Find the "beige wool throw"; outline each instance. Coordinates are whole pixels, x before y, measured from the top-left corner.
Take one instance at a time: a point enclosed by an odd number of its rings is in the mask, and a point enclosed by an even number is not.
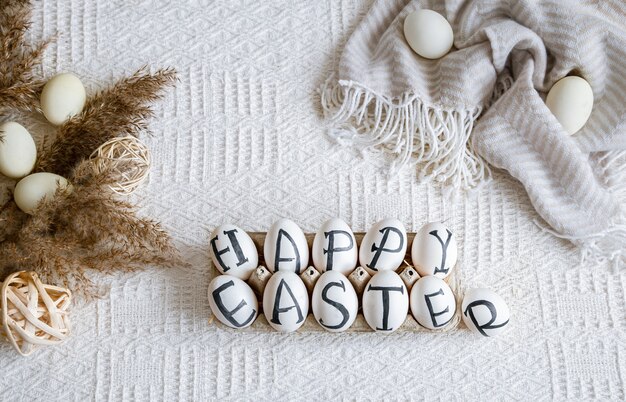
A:
[[[330,136],[362,148],[376,147],[396,155],[393,168],[398,169],[409,163],[416,163],[420,177],[431,179],[453,189],[472,189],[490,178],[490,166],[504,169],[523,184],[535,209],[551,227],[551,231],[581,247],[582,255],[596,261],[611,260],[619,264],[626,258],[626,221],[621,204],[620,190],[626,188],[622,150],[626,148],[626,3],[621,0],[413,0],[377,0],[345,45],[336,74],[321,89],[322,107],[331,124]],[[579,75],[589,82],[594,92],[594,104],[591,116],[583,129],[573,136],[568,135],[546,106],[545,95],[555,82],[568,75]],[[428,60],[415,54],[404,39],[403,22],[408,14],[422,7],[441,13],[450,22],[454,33],[454,48],[439,60]]]

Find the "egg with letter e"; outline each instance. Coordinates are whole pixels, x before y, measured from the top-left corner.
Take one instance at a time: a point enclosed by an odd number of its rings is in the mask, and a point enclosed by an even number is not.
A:
[[[40,102],[43,113],[47,120],[54,125],[61,125],[73,116],[81,113],[85,105],[86,99],[86,91],[80,79],[71,73],[62,73],[51,78],[44,86],[40,98]]]
[[[363,293],[362,300],[362,304],[363,314],[369,326],[374,330],[378,332],[392,332],[398,329],[406,320],[409,306],[409,297],[407,289],[404,283],[398,274],[391,270],[387,270],[376,273],[366,286]]]
[[[348,225],[342,220],[338,218],[334,218],[325,222],[317,232],[314,239],[312,249],[312,257],[314,266],[321,272],[333,270],[341,273],[347,275],[355,269],[358,261],[358,250],[356,240],[352,231]]]
[[[216,267],[221,273],[234,276],[246,281],[258,266],[258,252],[254,243],[248,234],[240,228],[231,224],[225,224],[216,228],[210,235],[210,254],[213,262]]]
[[[307,290],[305,285],[301,278],[295,273],[290,271],[278,271],[271,276],[266,285],[263,295],[263,306],[264,314],[269,324],[276,330],[282,332],[291,332],[295,331],[303,325],[307,317],[309,305],[309,299]]]
[[[72,187],[64,177],[55,174],[42,172],[32,174],[25,177],[18,182],[14,190],[14,200],[18,207],[24,212],[32,215],[39,204],[45,199],[51,199],[56,193],[59,188],[62,191],[71,191]]]
[[[354,288],[346,276],[337,271],[332,270],[324,272],[316,283],[312,295],[312,306],[313,314],[319,325],[331,332],[341,332],[347,330],[354,322],[356,318],[358,310],[358,298]]]
[[[405,38],[412,50],[422,57],[430,59],[437,59],[442,57],[448,53],[452,47],[454,38],[452,27],[448,21],[440,14],[432,10],[424,9],[420,9],[413,12],[406,17],[403,25]]]
[[[473,332],[489,337],[497,335],[503,331],[508,324],[510,319],[510,311],[505,301],[496,293],[489,289],[480,288],[467,291],[463,300],[461,313],[464,322]]]
[[[380,271],[387,270],[396,270],[402,263],[406,254],[407,244],[407,236],[405,227],[398,219],[385,219],[376,223],[368,230],[363,238],[359,251],[359,259],[361,266],[367,270],[370,275],[373,275]]]
[[[284,271],[290,271],[299,274],[308,267],[309,255],[309,250],[307,241],[303,232],[296,223],[288,219],[280,219],[273,224],[267,233],[264,243],[264,257],[267,267],[271,272]]]
[[[419,279],[412,287],[410,297],[410,306],[412,314],[416,321],[422,326],[429,329],[439,329],[445,327],[452,319],[456,311],[456,302],[454,294],[448,284],[443,280],[434,276],[426,276]]]
[[[35,143],[29,132],[21,125],[15,122],[6,122],[0,125],[0,173],[10,178],[16,179],[21,178],[27,175],[33,170],[36,160],[37,152]]]
[[[454,235],[446,226],[441,223],[428,223],[419,230],[413,241],[411,251],[412,261],[415,268],[421,276],[427,276],[432,275],[441,278],[447,277],[457,262],[457,244]]]
[[[236,277],[228,275],[219,275],[211,281],[208,290],[208,297],[211,310],[216,318],[223,324],[236,329],[244,328],[250,326],[254,321],[258,314],[258,301],[253,291],[247,283]]]

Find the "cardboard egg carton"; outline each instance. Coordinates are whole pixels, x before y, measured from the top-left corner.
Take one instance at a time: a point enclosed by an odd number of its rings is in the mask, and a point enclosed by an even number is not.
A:
[[[229,331],[260,332],[278,332],[271,327],[263,314],[262,299],[264,288],[272,273],[266,268],[263,252],[266,232],[250,232],[249,234],[255,245],[259,255],[259,267],[246,282],[247,282],[254,291],[259,302],[259,313],[253,324],[246,328],[236,329],[231,328],[221,323],[211,315],[209,322]],[[455,314],[448,324],[440,329],[434,330],[427,329],[418,324],[409,311],[403,325],[393,333],[426,331],[433,332],[446,332],[456,329],[461,322],[461,304],[462,296],[458,272],[461,264],[457,263],[448,277],[444,279],[450,287],[455,296],[457,307]],[[364,288],[371,277],[364,268],[358,267],[347,277],[355,288],[359,299],[359,312],[355,321],[351,327],[343,332],[374,332],[367,323],[361,311],[361,297]],[[402,279],[410,293],[412,286],[419,278],[418,272],[407,262],[411,260],[411,247],[407,247],[407,251],[403,263],[396,271]],[[316,280],[322,275],[309,263],[308,268],[302,270],[300,276],[308,289],[310,305],[312,291]],[[328,332],[318,324],[309,307],[309,313],[304,323],[296,332],[302,333],[315,332]],[[315,233],[305,234],[309,249],[311,249]],[[354,233],[359,248],[365,233]],[[408,244],[412,244],[416,233],[407,233]],[[220,275],[219,271],[211,264],[214,275]]]

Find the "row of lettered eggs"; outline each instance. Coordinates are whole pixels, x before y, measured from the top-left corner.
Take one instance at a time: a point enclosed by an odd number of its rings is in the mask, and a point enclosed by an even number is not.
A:
[[[572,135],[579,131],[585,125],[591,114],[594,100],[592,88],[586,80],[578,76],[571,75],[563,78],[556,82],[549,91],[545,101],[546,105],[568,134]],[[454,37],[451,25],[442,15],[432,10],[424,9],[419,9],[409,14],[405,19],[403,27],[405,39],[414,52],[427,59],[438,59],[447,54],[453,46]]]
[[[33,138],[26,128],[16,122],[6,122],[0,125],[0,174],[13,179],[21,179],[17,184],[14,191],[14,198],[17,205],[24,212],[31,213],[42,199],[53,195],[59,187],[67,189],[71,188],[65,178],[56,174],[44,172],[30,174],[34,168],[37,157],[37,149]],[[43,114],[49,122],[55,125],[60,125],[73,116],[81,112],[86,102],[86,94],[84,86],[77,77],[69,73],[63,73],[55,76],[48,81],[41,92],[40,103]]]
[[[396,271],[403,261],[407,245],[406,232],[402,223],[394,219],[381,220],[368,231],[362,241],[359,254],[354,236],[349,226],[339,219],[333,219],[326,222],[316,234],[312,249],[314,265],[322,274],[315,284],[311,297],[313,314],[318,323],[327,330],[333,332],[345,331],[354,323],[358,309],[358,296],[347,275],[355,269],[358,258],[362,266],[373,276],[363,291],[361,304],[366,322],[374,331],[393,332],[404,323],[409,309],[418,323],[428,329],[444,328],[452,319],[456,311],[456,301],[453,292],[444,280],[456,262],[456,244],[452,232],[441,223],[428,223],[416,234],[412,247],[413,262],[421,277],[409,291]],[[266,285],[263,294],[263,310],[269,324],[278,331],[289,332],[297,330],[304,322],[309,310],[309,297],[307,289],[298,273],[308,265],[308,246],[304,234],[293,221],[282,219],[275,223],[265,237],[264,252],[267,265],[273,273]],[[216,277],[209,286],[209,302],[214,315],[225,325],[235,328],[243,328],[252,324],[258,314],[257,298],[251,288],[244,282],[257,267],[258,254],[251,238],[241,229],[233,225],[222,225],[212,232],[210,241],[212,261],[223,275]],[[462,303],[463,317],[469,327],[485,336],[495,335],[507,324],[509,314],[507,305],[498,295],[487,289],[474,289],[466,294]]]

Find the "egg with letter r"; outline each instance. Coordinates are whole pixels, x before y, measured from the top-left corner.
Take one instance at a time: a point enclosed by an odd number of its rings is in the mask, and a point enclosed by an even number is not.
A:
[[[477,334],[490,337],[500,334],[508,326],[510,318],[510,312],[507,304],[499,295],[490,289],[482,288],[469,290],[464,296],[461,309],[462,318],[467,327]]]

